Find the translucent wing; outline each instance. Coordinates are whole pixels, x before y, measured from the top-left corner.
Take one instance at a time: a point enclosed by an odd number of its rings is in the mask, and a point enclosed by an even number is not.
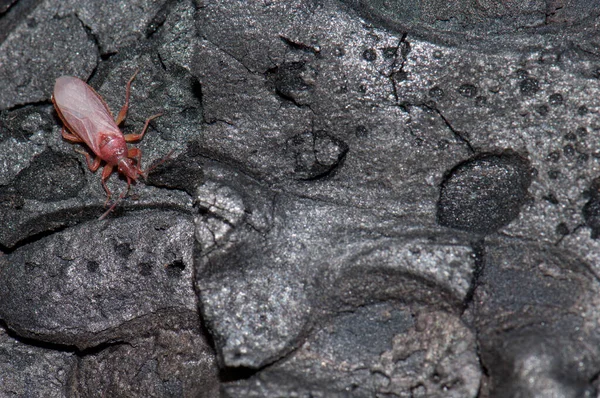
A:
[[[54,87],[53,100],[58,112],[70,131],[81,138],[89,147],[93,152],[99,155],[100,133],[109,134],[122,135],[111,114],[106,104],[102,99],[91,87],[81,80],[74,77],[64,76],[57,79]]]

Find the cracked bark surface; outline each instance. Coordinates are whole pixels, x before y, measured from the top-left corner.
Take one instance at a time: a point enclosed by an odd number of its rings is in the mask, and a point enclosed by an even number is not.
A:
[[[343,397],[590,397],[598,395],[600,254],[598,212],[600,157],[600,60],[596,47],[598,13],[586,2],[462,3],[452,10],[439,1],[340,1],[252,2],[172,0],[99,3],[90,1],[20,0],[0,4],[0,230],[0,395],[39,396],[279,397],[284,396]],[[137,68],[124,133],[138,132],[147,116],[163,111],[139,145],[150,176],[136,184],[106,220],[99,221],[106,197],[98,178],[60,134],[61,125],[49,99],[55,78],[71,74],[89,81],[115,112],[123,104],[125,83]],[[127,182],[113,175],[108,185],[119,193]]]

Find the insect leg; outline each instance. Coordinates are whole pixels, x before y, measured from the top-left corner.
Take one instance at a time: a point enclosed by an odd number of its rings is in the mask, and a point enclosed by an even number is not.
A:
[[[75,149],[76,152],[85,155],[87,163],[88,166],[91,171],[94,172],[99,168],[101,162],[101,158],[100,157],[96,157],[92,162],[91,157],[86,151]]]
[[[136,141],[141,140],[146,132],[147,129],[150,122],[151,121],[156,118],[163,115],[161,114],[163,113],[159,113],[152,116],[147,119],[141,133],[137,134],[125,134],[124,137],[125,141],[128,142]]]
[[[137,162],[137,163],[138,168],[141,164],[141,160],[142,152],[140,149],[136,148],[130,148],[128,151],[128,158],[135,158]]]
[[[98,220],[102,220],[111,213],[114,209],[124,197],[127,192],[128,191],[124,191],[115,202],[111,205],[109,209],[98,218]]]
[[[130,87],[132,82],[135,78],[137,74],[139,71],[139,69],[135,71],[133,75],[128,82],[126,86],[126,96],[125,103],[121,109],[115,121],[117,125],[121,124],[126,117],[129,105],[130,91]]]
[[[106,182],[112,173],[113,171],[113,166],[109,164],[107,164],[104,168],[102,174],[101,181],[104,188],[107,194],[107,198],[105,203],[105,207],[107,205],[109,201],[111,196],[111,192],[108,187],[107,188]]]
[[[78,136],[67,131],[63,125],[62,129],[61,134],[64,139],[71,142],[76,143],[80,143],[84,141]]]

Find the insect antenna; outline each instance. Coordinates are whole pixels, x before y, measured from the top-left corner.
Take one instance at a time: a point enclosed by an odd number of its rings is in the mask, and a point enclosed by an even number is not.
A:
[[[117,206],[125,197],[129,191],[130,182],[128,178],[128,186],[126,190],[121,193],[116,201],[111,205],[109,209],[104,212],[97,220],[102,220],[106,218]],[[171,157],[175,150],[171,150],[171,151],[157,162],[147,169],[145,170],[140,170],[140,173],[143,177],[146,180],[150,172],[171,158]]]
[[[164,163],[171,158],[171,157],[175,150],[171,150],[171,151],[157,162],[156,162],[151,166],[145,170],[140,171],[142,176],[143,176],[144,180],[146,180],[150,172],[155,169],[159,166]]]
[[[121,201],[125,197],[129,190],[129,186],[124,192],[120,194],[117,200],[111,205],[109,209],[102,214],[98,219],[98,220],[102,220],[106,218],[114,209]]]

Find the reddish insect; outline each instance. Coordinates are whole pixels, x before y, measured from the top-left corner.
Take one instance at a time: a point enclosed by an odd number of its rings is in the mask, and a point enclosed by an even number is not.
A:
[[[132,181],[137,181],[140,175],[145,178],[148,170],[141,170],[141,150],[137,148],[128,148],[126,143],[141,140],[145,133],[151,120],[163,114],[159,113],[147,119],[140,134],[123,134],[118,126],[126,117],[129,105],[130,89],[131,84],[137,74],[137,70],[126,85],[126,101],[115,120],[106,103],[96,91],[79,78],[66,76],[59,77],[56,81],[52,97],[52,101],[57,112],[64,125],[62,131],[62,138],[74,143],[85,143],[95,155],[93,160],[89,153],[82,151],[77,151],[85,155],[89,169],[94,172],[100,167],[102,160],[106,163],[102,173],[101,182],[107,194],[106,204],[110,200],[111,192],[105,183],[116,168],[127,180],[127,190],[119,197],[122,198],[129,189]]]

